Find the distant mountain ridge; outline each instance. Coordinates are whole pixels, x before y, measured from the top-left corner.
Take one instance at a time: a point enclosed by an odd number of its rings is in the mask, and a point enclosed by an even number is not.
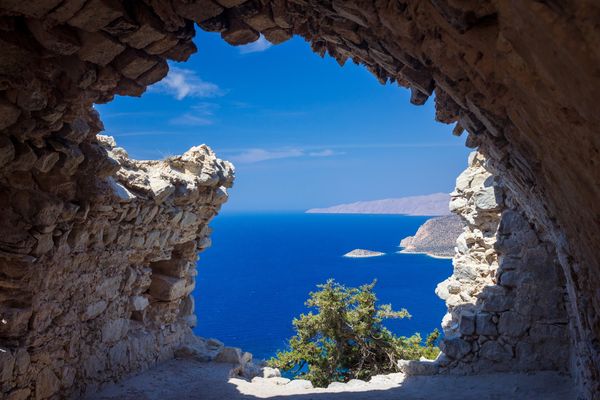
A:
[[[415,216],[441,216],[450,214],[449,208],[450,196],[448,193],[434,193],[434,194],[368,201],[362,201],[346,204],[342,204],[324,208],[313,208],[306,211],[306,213],[319,213],[362,214],[399,214]]]

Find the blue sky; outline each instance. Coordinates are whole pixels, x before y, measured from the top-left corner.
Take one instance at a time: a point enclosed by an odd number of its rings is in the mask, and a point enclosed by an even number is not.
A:
[[[434,122],[433,98],[419,108],[410,104],[408,91],[395,85],[382,86],[366,69],[349,62],[342,68],[328,55],[323,59],[313,53],[308,44],[298,36],[278,46],[271,46],[263,39],[251,45],[237,48],[228,45],[216,34],[199,31],[195,40],[199,50],[187,63],[172,63],[168,77],[151,88],[140,98],[119,97],[109,104],[97,106],[109,134],[136,159],[155,159],[183,153],[192,146],[206,143],[222,158],[232,161],[236,167],[236,181],[224,210],[299,210],[348,202],[451,191],[456,177],[465,167],[468,152],[463,139],[451,135],[451,126]]]

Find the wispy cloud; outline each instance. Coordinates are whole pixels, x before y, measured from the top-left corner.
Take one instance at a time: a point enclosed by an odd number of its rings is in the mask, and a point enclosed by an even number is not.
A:
[[[189,97],[215,97],[224,93],[216,84],[202,80],[194,71],[188,69],[184,69],[176,67],[171,67],[168,75],[161,81],[152,87],[152,89],[172,96],[179,100]]]
[[[346,150],[350,151],[357,149],[361,150],[368,149],[410,148],[431,148],[454,147],[464,147],[464,145],[459,142],[433,142],[429,143],[426,142],[422,143],[370,143],[362,144],[358,143],[352,144],[345,143],[345,144],[326,143],[318,145],[298,146],[294,147],[302,150],[307,155],[316,156],[323,155],[339,155],[346,154]],[[241,153],[247,151],[247,148],[233,147],[230,147],[219,150],[228,153]],[[258,129],[256,132],[259,133]],[[287,149],[291,147],[286,147]]]
[[[239,47],[240,54],[246,54],[258,52],[262,52],[267,50],[273,45],[265,39],[262,34],[258,40],[250,44],[244,45]]]
[[[156,136],[171,135],[177,133],[172,131],[160,130],[152,131],[154,130],[140,130],[136,131],[123,131],[121,132],[117,131],[113,131],[106,133],[117,138],[123,137],[146,136]]]
[[[310,152],[303,149],[296,148],[284,149],[270,150],[258,148],[253,148],[244,150],[236,154],[232,154],[226,158],[236,163],[255,163],[269,160],[290,158],[303,157],[326,157],[343,154],[344,153],[335,152],[329,149],[325,149],[321,151],[314,151]]]
[[[308,155],[312,157],[327,157],[336,155],[345,154],[342,152],[334,152],[333,150],[329,149],[324,149],[326,150],[309,152]]]
[[[212,119],[190,113],[186,113],[179,116],[173,118],[169,120],[170,125],[191,126],[204,126],[211,125],[215,122]]]
[[[280,150],[268,150],[256,148],[254,149],[249,149],[238,154],[235,154],[229,157],[228,158],[234,162],[241,163],[254,163],[262,161],[277,159],[299,157],[304,155],[303,151],[298,149]]]
[[[168,121],[171,125],[188,126],[205,126],[214,124],[215,121],[213,117],[217,108],[219,108],[219,104],[207,102],[202,102],[190,107],[191,111],[172,118]]]
[[[111,112],[103,111],[101,115],[103,119],[111,118],[132,117],[156,116],[165,115],[162,113],[158,113],[154,111],[143,111],[121,112]]]
[[[195,114],[199,114],[207,116],[211,116],[214,115],[216,109],[220,108],[220,105],[216,103],[208,102],[202,102],[192,106],[191,107]]]

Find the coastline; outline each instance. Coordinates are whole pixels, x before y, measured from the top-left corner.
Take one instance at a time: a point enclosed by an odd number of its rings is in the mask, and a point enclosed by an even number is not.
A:
[[[372,255],[362,256],[344,255],[342,255],[342,257],[349,258],[370,258],[383,256],[386,254],[384,253],[382,254]]]
[[[401,250],[396,252],[398,254],[418,254],[425,255],[432,258],[439,259],[453,259],[453,256],[442,256],[429,253],[425,252],[421,252],[411,251],[404,249]]]

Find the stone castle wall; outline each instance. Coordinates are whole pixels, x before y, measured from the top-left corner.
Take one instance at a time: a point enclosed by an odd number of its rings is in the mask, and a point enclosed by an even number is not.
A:
[[[439,361],[443,368],[452,372],[475,373],[486,371],[519,371],[550,370],[569,371],[571,348],[569,338],[569,324],[565,303],[566,293],[565,282],[553,246],[540,238],[531,225],[511,200],[500,179],[492,174],[484,156],[474,151],[469,158],[469,166],[457,179],[450,206],[451,210],[465,220],[466,226],[457,241],[456,254],[453,259],[454,271],[452,276],[437,286],[436,293],[447,302],[448,312],[443,321],[445,337],[441,344],[444,355]]]
[[[162,231],[142,240],[136,221],[115,215],[127,204],[128,212],[155,212],[142,207],[140,198],[125,203],[111,194],[111,179],[118,181],[118,165],[95,136],[104,128],[92,104],[109,102],[116,95],[140,96],[149,85],[162,79],[168,72],[167,60],[184,61],[197,50],[192,40],[196,27],[216,33],[233,46],[257,40],[261,34],[275,45],[297,34],[309,41],[316,54],[332,56],[342,65],[349,60],[365,66],[382,82],[394,82],[411,90],[411,103],[422,106],[435,92],[436,120],[455,124],[454,134],[467,133],[466,145],[479,148],[505,191],[506,216],[524,215],[529,223],[510,222],[521,227],[533,227],[539,242],[532,247],[548,249],[543,265],[558,257],[565,281],[561,282],[550,269],[531,286],[565,288],[574,351],[572,369],[580,383],[583,397],[597,397],[600,392],[600,298],[599,215],[600,116],[596,100],[600,87],[600,54],[598,50],[600,6],[593,0],[499,2],[491,0],[409,0],[405,1],[317,0],[6,0],[0,1],[0,210],[0,309],[5,323],[0,324],[0,346],[12,350],[2,354],[2,392],[18,398],[29,390],[38,390],[29,372],[39,372],[40,398],[49,397],[56,390],[68,391],[72,370],[62,370],[67,359],[89,360],[91,349],[101,342],[102,329],[87,329],[82,291],[94,292],[86,279],[107,278],[107,294],[89,296],[105,312],[129,321],[129,309],[109,297],[117,283],[122,293],[128,274],[124,265],[136,265],[141,277],[146,267],[163,271],[169,263],[145,257],[155,251],[183,260],[192,252],[184,242],[163,242]],[[108,377],[110,364],[99,362],[74,371],[77,389]],[[185,208],[176,189],[158,209],[154,218],[167,218],[166,204]],[[191,227],[201,228],[211,212],[203,210]],[[499,291],[516,292],[490,274]],[[164,306],[165,315],[174,316],[173,306]],[[61,336],[61,346],[44,340]],[[127,323],[115,322],[117,333]],[[537,319],[530,321],[529,336],[535,326]],[[132,173],[133,182],[145,173]],[[500,269],[504,268],[499,241]],[[166,285],[176,282],[166,278],[161,281]],[[118,248],[119,239],[130,243]]]
[[[10,226],[3,225],[1,264],[2,301],[0,307],[4,325],[0,325],[2,383],[0,397],[11,400],[31,398],[61,398],[68,394],[76,395],[135,371],[147,368],[159,361],[172,358],[174,350],[189,339],[195,320],[193,299],[190,294],[194,288],[197,254],[210,245],[208,223],[227,199],[226,189],[233,181],[233,166],[216,158],[207,146],[194,147],[184,154],[161,161],[131,161],[123,149],[116,147],[112,138],[99,136],[98,143],[107,153],[114,176],[103,179],[93,198],[72,202],[62,202],[51,194],[22,187],[1,194],[13,200],[13,208],[2,208],[3,220],[16,224],[27,224],[30,228],[18,238],[6,234]],[[25,171],[39,179],[39,158],[32,156],[32,161]]]

